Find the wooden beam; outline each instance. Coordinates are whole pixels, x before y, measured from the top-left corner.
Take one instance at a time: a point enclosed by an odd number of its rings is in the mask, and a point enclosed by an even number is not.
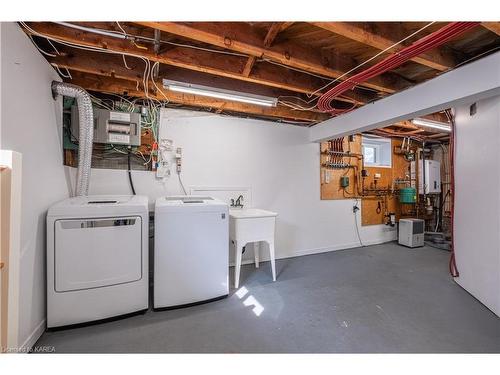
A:
[[[156,55],[153,50],[152,46],[140,46],[148,49],[139,48],[130,41],[117,39],[79,30],[72,29],[51,23],[32,23],[31,27],[42,34],[66,42],[92,47],[105,48],[103,55],[110,55],[105,50],[120,53],[126,53],[145,58],[154,62],[158,61],[163,64],[195,71],[234,79],[300,93],[310,94],[324,85],[326,81],[315,77],[299,73],[274,65],[263,63],[256,65],[249,76],[245,77],[242,73],[246,59],[244,57],[214,53],[190,48],[176,47]],[[340,98],[341,101],[362,104],[375,100],[373,96],[356,92],[347,93],[346,98]],[[135,61],[144,66],[143,62],[139,58],[127,57],[127,62]],[[82,50],[75,49],[75,54],[80,54]],[[322,95],[319,91],[316,96]]]
[[[215,53],[188,48],[176,47],[157,55],[154,52],[152,46],[145,45],[146,49],[140,48],[130,41],[117,39],[79,30],[69,28],[50,23],[31,23],[31,27],[41,34],[64,41],[81,45],[100,48],[118,53],[130,53],[136,56],[145,58],[151,61],[182,68],[210,74],[244,81],[295,92],[308,94],[312,93],[324,85],[326,81],[315,77],[296,72],[274,65],[263,63],[256,65],[248,77],[242,75],[246,58],[242,57]],[[357,92],[348,94],[340,100],[360,104],[374,100],[374,97]],[[135,57],[128,57],[127,61],[133,61]],[[317,95],[322,95],[320,91]],[[141,60],[136,59],[142,64]]]
[[[312,48],[307,48],[291,42],[285,43],[271,47],[263,47],[260,37],[251,26],[243,23],[210,23],[206,22],[186,23],[160,22],[138,22],[138,24],[194,40],[214,45],[219,47],[265,59],[293,68],[332,78],[338,78],[353,67],[352,62],[340,57],[337,62],[337,66],[330,66],[326,64],[320,51]],[[400,77],[390,73],[386,73],[361,84],[361,86],[388,93],[393,93],[409,86]]]
[[[256,57],[254,56],[249,56],[243,70],[242,74],[247,77],[249,77],[253,67],[256,60]]]
[[[392,37],[385,36],[373,32],[366,28],[354,23],[342,22],[313,22],[312,24],[316,26],[355,41],[375,48],[380,50],[384,50],[394,45],[399,40]],[[427,52],[410,60],[440,71],[445,71],[457,65],[454,58],[451,54],[446,54],[439,50],[435,49]],[[387,53],[394,53],[404,48],[408,44],[401,44],[390,49]],[[394,34],[396,31],[393,26],[391,30]]]
[[[484,22],[480,25],[487,29],[496,34],[500,36],[500,22]]]
[[[310,133],[310,142],[316,142],[387,126],[400,121],[411,119],[431,113],[435,113],[446,109],[469,104],[481,100],[500,95],[500,77],[497,73],[500,65],[500,52],[497,52],[445,73],[412,88],[398,93],[340,116],[331,119],[312,127]]]
[[[282,22],[274,22],[269,29],[263,43],[264,47],[270,47],[277,36],[282,30],[284,30],[283,26],[288,23]],[[253,55],[248,57],[248,59],[246,63],[242,74],[248,77],[249,76],[257,58]],[[157,30],[159,29],[154,29]]]
[[[221,109],[225,111],[235,112],[260,116],[298,121],[311,122],[319,122],[329,117],[322,113],[309,112],[303,111],[294,111],[286,107],[265,107],[249,104],[225,101],[216,99],[188,94],[178,93],[167,90],[162,90],[163,94],[158,92],[148,94],[159,100],[163,100],[167,99],[169,102],[194,107],[212,108],[215,110]],[[67,81],[82,87],[87,90],[142,98],[146,96],[143,91],[137,89],[136,84],[127,80],[71,71],[72,79]],[[156,83],[160,87],[161,83]]]
[[[75,50],[69,47],[58,47],[60,54],[53,57],[47,57],[48,62],[55,66],[80,72],[128,80],[133,82],[142,86],[144,66],[143,62],[137,59],[130,58],[126,58],[127,68],[121,56],[120,55],[110,54],[104,54],[97,52]],[[160,65],[159,76],[168,78],[175,81],[186,82],[229,90],[239,91],[251,94],[275,97],[297,95],[297,94],[284,90],[272,87],[256,84],[251,82],[239,81],[232,79],[166,65]],[[304,95],[303,99],[307,99]]]
[[[284,30],[283,26],[287,24],[286,22],[274,22],[270,27],[266,36],[264,40],[264,47],[271,47],[274,41],[280,32]]]

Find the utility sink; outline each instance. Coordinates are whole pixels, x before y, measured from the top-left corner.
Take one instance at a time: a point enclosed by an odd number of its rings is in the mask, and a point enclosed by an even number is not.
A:
[[[253,208],[230,208],[229,212],[231,217],[236,219],[245,218],[271,217],[276,217],[277,213],[261,209]]]
[[[231,208],[229,211],[230,220],[229,221],[229,233],[230,239],[234,242],[235,250],[235,287],[238,288],[239,284],[239,276],[241,264],[241,256],[243,247],[249,243],[254,243],[254,251],[256,268],[259,266],[259,246],[260,242],[267,242],[269,248],[271,264],[272,268],[273,280],[276,280],[275,263],[274,246],[275,226],[276,218],[278,214],[274,212],[255,208]]]
[[[268,241],[271,237],[274,242],[274,230],[277,213],[265,210],[254,208],[242,208],[238,209],[229,209],[230,223],[230,238],[234,241],[241,242],[243,247],[246,243],[260,241]]]

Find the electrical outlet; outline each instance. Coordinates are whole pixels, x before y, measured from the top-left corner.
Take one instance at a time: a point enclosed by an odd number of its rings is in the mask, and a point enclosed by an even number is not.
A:
[[[169,163],[168,162],[160,161],[158,164],[156,171],[156,177],[160,179],[162,178],[169,177],[170,177],[171,172]]]

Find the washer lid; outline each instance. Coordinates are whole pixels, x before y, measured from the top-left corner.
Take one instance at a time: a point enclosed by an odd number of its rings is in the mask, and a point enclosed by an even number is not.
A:
[[[155,203],[155,212],[161,212],[163,209],[171,211],[172,210],[185,210],[189,208],[195,211],[208,211],[221,210],[228,211],[228,205],[223,202],[208,196],[201,196],[191,195],[189,196],[171,196],[158,198]]]

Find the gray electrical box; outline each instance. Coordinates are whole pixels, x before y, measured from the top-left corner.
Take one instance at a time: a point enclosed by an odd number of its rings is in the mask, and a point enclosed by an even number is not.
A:
[[[106,110],[107,109],[94,108],[94,135],[93,139],[94,143],[119,144],[134,146],[141,146],[141,115],[138,113],[123,112]],[[78,140],[79,132],[79,123],[78,108],[76,105],[71,107],[71,130],[73,137]]]

